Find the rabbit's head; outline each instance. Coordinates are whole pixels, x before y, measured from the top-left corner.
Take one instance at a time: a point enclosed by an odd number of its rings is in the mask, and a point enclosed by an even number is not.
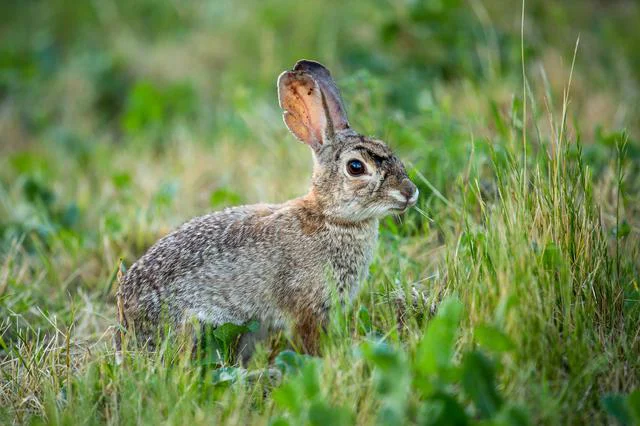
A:
[[[342,221],[353,222],[382,217],[389,214],[403,212],[416,203],[419,191],[408,177],[403,164],[382,141],[359,134],[350,127],[340,94],[328,70],[316,61],[300,60],[292,70],[283,72],[278,79],[278,93],[285,123],[293,135],[312,149],[314,156],[314,168],[312,184],[312,192],[323,215]]]

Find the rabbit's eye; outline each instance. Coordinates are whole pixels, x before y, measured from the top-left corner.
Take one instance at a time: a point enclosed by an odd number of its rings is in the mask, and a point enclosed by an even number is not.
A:
[[[349,161],[347,165],[347,169],[350,175],[355,176],[361,175],[365,173],[365,167],[363,163],[359,160],[354,159]]]

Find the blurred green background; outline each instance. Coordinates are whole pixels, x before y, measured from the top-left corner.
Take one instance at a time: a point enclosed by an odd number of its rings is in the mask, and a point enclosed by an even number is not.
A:
[[[435,304],[443,294],[457,293],[467,310],[459,346],[471,346],[473,329],[513,305],[515,314],[501,325],[514,341],[515,354],[499,374],[505,396],[526,406],[534,423],[605,421],[600,397],[611,392],[628,392],[638,385],[637,335],[640,213],[640,2],[629,0],[529,0],[522,2],[491,0],[260,1],[142,0],[4,0],[0,8],[0,344],[0,361],[6,370],[0,400],[20,423],[48,411],[39,403],[71,366],[80,378],[91,364],[108,368],[109,326],[114,326],[114,271],[120,256],[129,265],[160,237],[189,218],[224,206],[263,201],[279,202],[305,193],[312,161],[306,147],[296,142],[283,125],[275,91],[276,76],[302,58],[318,60],[330,68],[343,94],[353,128],[384,139],[404,159],[421,192],[419,209],[382,223],[381,242],[367,293],[358,300],[371,311],[376,325],[384,331],[396,328],[391,308],[379,308],[391,285],[418,285]],[[67,336],[80,354],[71,362],[64,347],[40,357],[38,350],[48,335]],[[267,417],[236,417],[251,401],[238,402],[218,417],[265,424]],[[372,407],[359,408],[358,423],[370,423]],[[42,368],[40,377],[29,376],[26,358]],[[549,267],[566,261],[572,272],[551,273]],[[141,394],[160,405],[159,396]],[[349,366],[350,351],[339,357]]]
[[[467,162],[471,138],[485,150],[522,110],[523,53],[531,100],[538,104],[527,113],[539,122],[538,135],[549,131],[548,112],[561,117],[563,93],[567,86],[576,41],[580,39],[571,89],[570,132],[583,143],[586,158],[597,171],[610,159],[612,133],[625,129],[630,138],[630,156],[638,159],[640,55],[635,47],[640,43],[638,2],[629,1],[527,1],[523,29],[520,2],[444,0],[306,3],[280,0],[251,1],[85,1],[5,1],[0,26],[0,89],[1,179],[5,202],[0,215],[0,236],[6,244],[39,221],[27,221],[32,212],[15,208],[15,192],[23,188],[26,198],[60,204],[54,214],[61,225],[96,227],[96,222],[120,229],[115,213],[125,188],[138,205],[171,200],[183,190],[181,219],[219,204],[285,199],[305,191],[308,161],[305,149],[294,144],[281,122],[274,86],[277,75],[303,57],[325,62],[340,83],[354,128],[386,139],[442,191]],[[216,157],[207,164],[201,153]],[[285,177],[269,176],[276,168]],[[85,219],[97,205],[95,218]],[[174,159],[169,153],[190,158]]]

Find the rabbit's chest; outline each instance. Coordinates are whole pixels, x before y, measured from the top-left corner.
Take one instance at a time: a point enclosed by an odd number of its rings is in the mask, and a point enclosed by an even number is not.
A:
[[[363,232],[345,232],[333,234],[326,242],[325,246],[327,251],[329,279],[335,283],[339,294],[353,297],[357,291],[361,282],[367,277],[369,267],[373,259],[377,243],[378,232],[376,226]]]

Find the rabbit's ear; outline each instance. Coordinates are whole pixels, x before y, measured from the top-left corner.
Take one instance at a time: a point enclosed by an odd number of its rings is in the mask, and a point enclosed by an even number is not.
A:
[[[326,142],[331,140],[335,131],[346,129],[349,125],[343,104],[338,90],[328,70],[317,62],[304,60],[297,62],[293,70],[283,72],[278,79],[278,93],[280,106],[284,111],[284,121],[292,133],[300,140],[317,150]]]
[[[318,150],[327,137],[328,125],[327,115],[322,94],[317,82],[310,74],[298,71],[285,71],[278,77],[278,94],[280,107],[284,110],[283,116],[285,123],[289,129],[298,139],[312,147],[314,150]]]
[[[318,62],[307,60],[299,60],[294,67],[294,71],[302,71],[311,74],[319,86],[324,96],[331,123],[334,130],[343,130],[349,127],[346,111],[339,91],[328,69]]]

